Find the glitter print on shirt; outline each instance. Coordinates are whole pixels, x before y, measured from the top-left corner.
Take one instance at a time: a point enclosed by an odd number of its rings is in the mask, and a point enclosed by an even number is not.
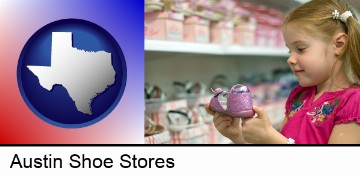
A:
[[[320,126],[320,124],[324,121],[329,120],[331,117],[335,107],[339,104],[340,100],[340,98],[337,98],[332,101],[331,102],[327,101],[323,103],[324,104],[319,107],[315,107],[313,111],[305,113],[309,116],[311,116],[311,120],[316,126]]]

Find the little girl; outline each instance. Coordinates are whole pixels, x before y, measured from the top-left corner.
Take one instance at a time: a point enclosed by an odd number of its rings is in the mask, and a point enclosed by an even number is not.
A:
[[[280,133],[274,129],[262,108],[253,106],[258,117],[242,119],[221,115],[210,110],[208,103],[206,107],[209,114],[214,116],[213,121],[216,127],[222,134],[230,139],[235,143],[298,144],[307,144],[360,143],[360,28],[359,23],[347,4],[342,0],[312,0],[293,10],[286,18],[283,24],[283,34],[286,45],[290,51],[290,55],[287,61],[298,80],[300,85],[292,90],[286,103],[285,119]]]

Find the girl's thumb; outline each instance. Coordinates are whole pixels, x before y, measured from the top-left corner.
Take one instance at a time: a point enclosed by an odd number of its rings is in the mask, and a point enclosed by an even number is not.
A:
[[[254,112],[258,115],[257,118],[263,118],[265,115],[264,110],[260,107],[254,105],[253,108]]]

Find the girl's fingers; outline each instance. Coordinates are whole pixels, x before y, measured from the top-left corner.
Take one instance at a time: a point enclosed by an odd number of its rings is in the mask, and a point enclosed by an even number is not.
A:
[[[210,103],[206,103],[208,104],[205,104],[205,109],[208,114],[213,115],[216,113],[210,109]]]
[[[213,120],[214,123],[218,123],[223,120],[230,120],[231,122],[232,118],[232,117],[224,115],[218,114],[220,113],[215,113]]]
[[[221,121],[218,125],[216,125],[219,130],[226,128],[230,126],[231,126],[231,121],[225,120]]]

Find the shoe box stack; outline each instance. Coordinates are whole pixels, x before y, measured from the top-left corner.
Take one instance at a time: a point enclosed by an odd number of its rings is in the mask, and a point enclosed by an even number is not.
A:
[[[153,39],[171,40],[182,41],[184,32],[183,33],[183,28],[184,14],[175,12],[170,9],[168,3],[165,4],[160,1],[156,1],[158,2],[145,2],[146,5],[151,4],[159,4],[160,7],[164,7],[164,9],[157,11],[146,12],[145,15],[145,26],[144,30],[146,38]]]
[[[280,11],[262,6],[257,6],[247,2],[243,2],[236,0],[203,0],[199,1],[189,0],[145,0],[145,39],[167,40],[189,42],[212,43],[228,46],[233,45],[252,46],[273,47],[277,48],[284,47],[281,31],[281,22],[283,19],[283,15]]]

